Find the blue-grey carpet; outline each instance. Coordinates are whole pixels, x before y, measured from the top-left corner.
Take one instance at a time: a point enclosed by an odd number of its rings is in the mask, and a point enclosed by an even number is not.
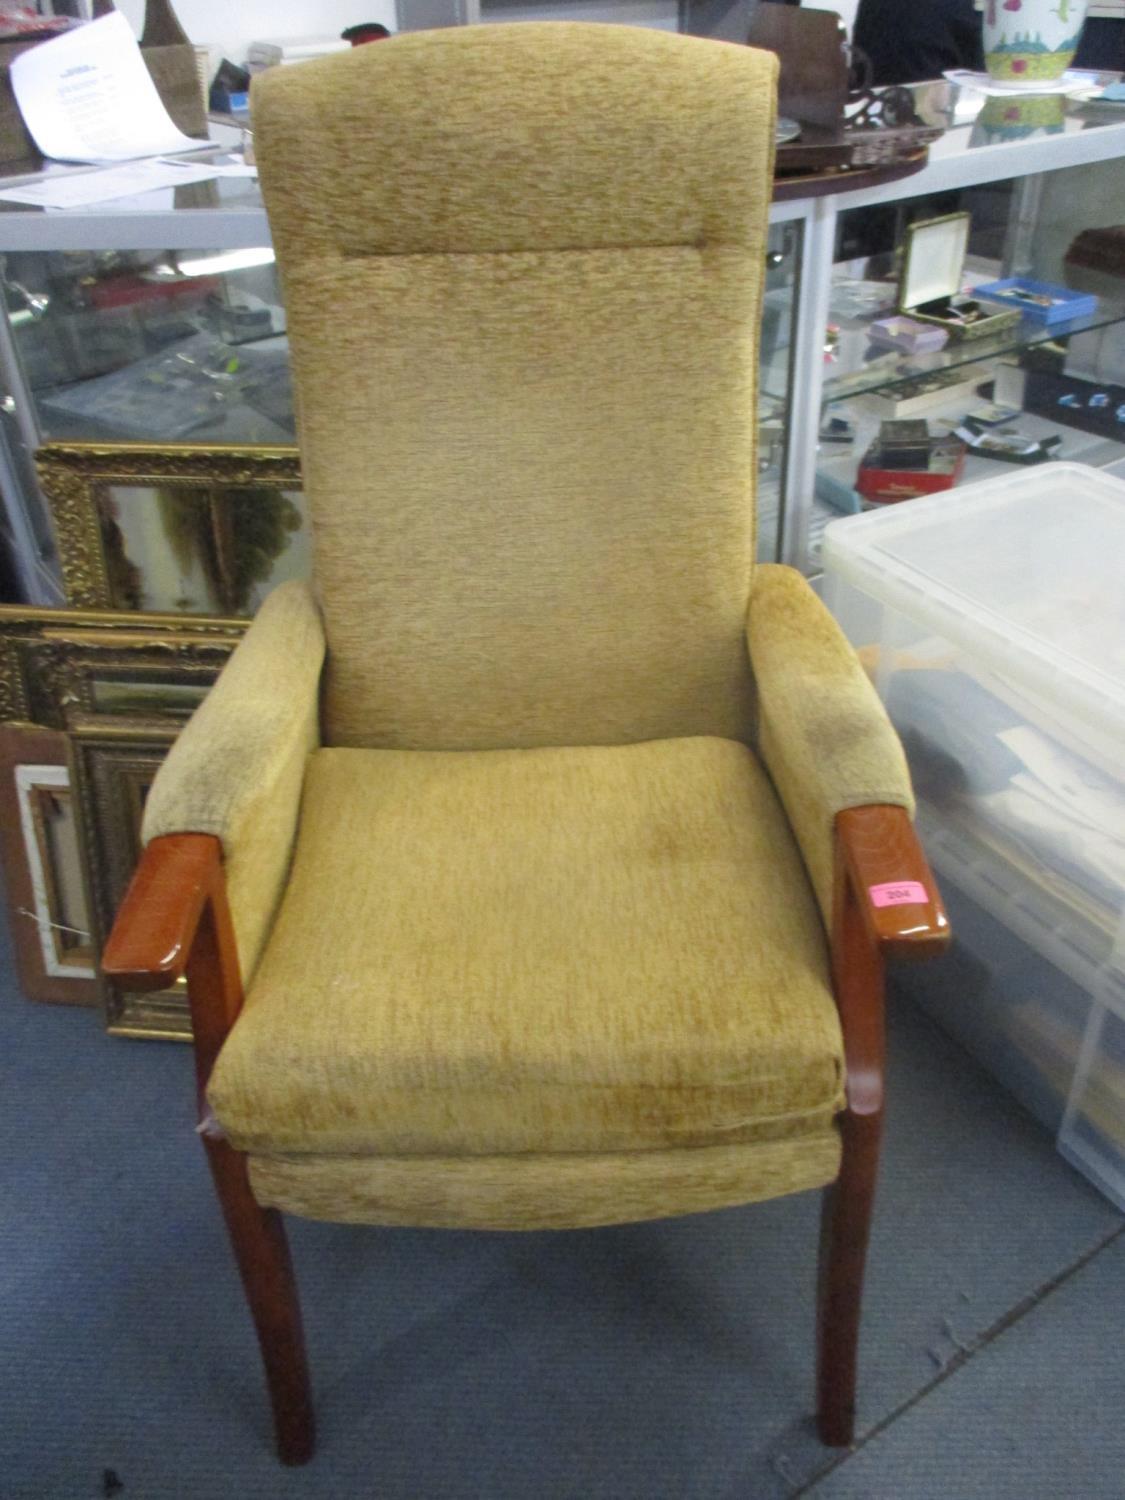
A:
[[[817,1206],[815,1195],[679,1221],[568,1234],[501,1235],[377,1230],[292,1222],[291,1235],[303,1298],[320,1422],[319,1452],[304,1471],[277,1466],[257,1354],[194,1133],[189,1049],[105,1038],[95,1014],[26,1004],[10,979],[0,985],[0,1113],[5,1145],[0,1192],[0,1496],[5,1500],[94,1500],[108,1489],[126,1500],[242,1500],[329,1496],[342,1500],[770,1500],[803,1492],[834,1460],[811,1435],[812,1304]],[[1117,1233],[1121,1217],[1058,1158],[1048,1137],[910,1003],[899,999],[892,1024],[892,1092],[884,1175],[870,1267],[859,1424],[868,1433],[938,1380],[923,1400],[821,1482],[816,1495],[987,1497],[996,1500],[1048,1493],[1006,1483],[995,1453],[978,1488],[967,1443],[950,1489],[930,1460],[915,1491],[908,1460],[913,1442],[954,1443],[959,1411],[984,1429],[1013,1413],[1024,1423],[1044,1416],[1032,1398],[1003,1405],[1009,1382],[1023,1380],[1049,1394],[1074,1370],[1011,1369],[1007,1349],[1071,1368],[1110,1348],[1096,1308],[1065,1317],[1062,1292],[942,1381],[942,1369],[1026,1299]],[[1105,1251],[1073,1280],[1103,1298],[1115,1274],[1119,1312],[1122,1255]],[[1120,1464],[1098,1489],[1092,1455],[1082,1485],[1057,1494],[1121,1497]],[[1066,1386],[1067,1420],[1077,1420],[1083,1386]],[[1053,1337],[1086,1341],[1052,1352]]]
[[[1125,1236],[1116,1240],[870,1442],[812,1489],[813,1500],[871,1500],[875,1497],[907,1497],[911,1500],[947,1500],[968,1496],[1020,1497],[1024,1500],[1118,1500],[1125,1492],[1125,1359],[1122,1352],[1122,1310],[1125,1305]]]

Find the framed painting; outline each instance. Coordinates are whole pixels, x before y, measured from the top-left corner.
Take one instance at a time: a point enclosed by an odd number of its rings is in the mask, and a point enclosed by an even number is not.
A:
[[[312,561],[297,448],[287,447],[61,443],[43,446],[35,455],[40,482],[51,509],[68,603],[76,608],[155,612],[202,616],[252,616],[272,587],[290,578],[309,576]]]
[[[45,727],[65,728],[68,712],[126,712],[134,716],[151,708],[160,718],[194,704],[217,674],[250,623],[237,618],[189,619],[177,614],[125,613],[103,610],[52,609],[0,605],[0,722],[36,723]]]
[[[186,1009],[178,992],[146,1000],[101,993],[95,959],[108,928],[97,914],[114,911],[139,850],[140,819],[148,783],[185,720],[203,698],[244,633],[249,621],[0,606],[0,706],[3,788],[3,861],[20,986],[30,999],[95,1005],[102,999],[110,1026],[137,1035],[186,1035]],[[101,732],[91,749],[70,734],[77,725],[88,738],[92,724]],[[112,731],[117,723],[125,725],[125,742]]]
[[[80,854],[75,801],[70,788],[67,735],[59,731],[27,725],[1,725],[0,730],[0,852],[17,975],[21,989],[33,1001],[94,1005],[98,995],[94,948]]]
[[[141,825],[147,792],[180,726],[101,715],[75,715],[70,726],[71,766],[94,952],[102,949],[141,852]],[[99,976],[100,992],[107,1031],[121,1035],[180,1040],[190,1038],[190,1017],[183,982],[166,991],[141,994],[123,991]]]

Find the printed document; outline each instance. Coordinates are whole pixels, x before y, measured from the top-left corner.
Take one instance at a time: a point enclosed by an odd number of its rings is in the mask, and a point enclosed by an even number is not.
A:
[[[182,134],[172,122],[150,77],[130,25],[121,12],[115,12],[20,53],[10,64],[11,84],[26,126],[44,156],[78,162],[111,162],[198,149],[207,144]]]

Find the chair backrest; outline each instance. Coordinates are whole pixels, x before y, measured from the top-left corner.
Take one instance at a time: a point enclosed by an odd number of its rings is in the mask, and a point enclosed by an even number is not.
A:
[[[328,744],[462,749],[629,741],[701,733],[747,736],[753,699],[743,633],[753,563],[758,329],[773,151],[775,58],[738,46],[630,27],[537,22],[418,33],[258,76],[253,87],[255,141],[288,313],[306,491],[313,518],[314,571],[329,641],[322,731]]]

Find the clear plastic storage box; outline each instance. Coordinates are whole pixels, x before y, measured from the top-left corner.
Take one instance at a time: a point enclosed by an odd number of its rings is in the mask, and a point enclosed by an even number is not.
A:
[[[931,861],[952,892],[958,952],[943,978],[940,965],[920,988],[930,1007],[1036,1113],[1058,1130],[1059,1149],[1118,1204],[1125,1208],[1125,482],[1081,465],[1052,463],[831,524],[824,535],[825,598],[867,665],[907,748],[919,802],[919,824]]]

